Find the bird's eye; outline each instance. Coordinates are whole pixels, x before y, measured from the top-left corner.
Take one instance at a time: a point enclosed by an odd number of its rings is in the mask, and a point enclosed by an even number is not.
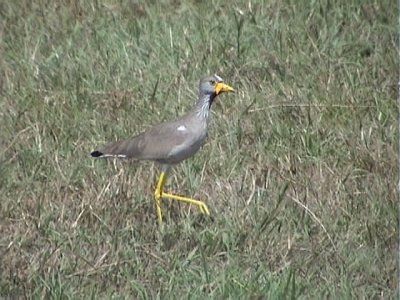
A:
[[[217,84],[216,83],[216,81],[212,79],[211,81],[210,79],[210,83],[213,85]]]

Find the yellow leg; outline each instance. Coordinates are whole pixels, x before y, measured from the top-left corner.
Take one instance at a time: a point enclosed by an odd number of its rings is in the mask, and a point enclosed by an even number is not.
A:
[[[160,175],[157,186],[155,192],[155,197],[157,212],[158,219],[161,225],[162,221],[161,199],[164,198],[175,200],[187,203],[192,205],[196,205],[200,210],[203,214],[207,214],[208,215],[210,214],[208,208],[204,202],[186,197],[171,194],[167,193],[164,193],[163,190],[167,177],[167,176],[166,172],[162,172]]]
[[[155,192],[155,198],[157,213],[158,218],[160,225],[162,222],[162,216],[161,203],[161,199],[163,194],[163,190],[166,180],[167,177],[165,172],[162,172],[160,175],[157,186]]]

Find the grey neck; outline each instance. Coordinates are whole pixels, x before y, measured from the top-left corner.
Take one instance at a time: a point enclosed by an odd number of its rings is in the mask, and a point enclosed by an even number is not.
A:
[[[197,116],[206,121],[208,120],[209,114],[210,109],[215,97],[215,95],[205,94],[206,95],[201,95],[196,103],[195,108],[195,112]]]

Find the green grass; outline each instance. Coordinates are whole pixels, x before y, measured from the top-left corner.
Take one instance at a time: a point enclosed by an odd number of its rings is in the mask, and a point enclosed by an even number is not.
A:
[[[67,298],[258,299],[394,299],[398,298],[398,202],[396,184],[398,180],[398,110],[397,95],[398,59],[397,8],[392,1],[175,1],[75,1],[64,3],[38,1],[2,1],[0,8],[0,298]],[[174,169],[167,189],[205,200],[211,211],[211,217],[204,217],[194,208],[164,201],[165,225],[158,226],[152,197],[158,169],[150,163],[94,161],[87,154],[104,143],[136,134],[158,121],[171,119],[189,110],[196,98],[198,81],[203,75],[219,73],[238,93],[219,97],[214,106],[208,142],[196,156]]]

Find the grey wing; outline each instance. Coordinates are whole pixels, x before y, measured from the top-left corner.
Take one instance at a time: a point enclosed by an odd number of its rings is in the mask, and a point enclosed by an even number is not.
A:
[[[108,145],[99,151],[106,156],[108,156],[132,158],[140,160],[158,160],[162,161],[167,159],[174,147],[184,144],[188,137],[188,133],[183,131],[178,131],[179,123],[173,122],[169,123],[162,123],[150,128],[146,131],[130,139],[119,141]]]
[[[141,147],[141,159],[158,160],[166,160],[175,147],[184,144],[189,137],[189,133],[177,130],[180,124],[173,122],[171,123],[163,123],[155,126],[151,128],[142,134],[138,136],[138,143]]]

